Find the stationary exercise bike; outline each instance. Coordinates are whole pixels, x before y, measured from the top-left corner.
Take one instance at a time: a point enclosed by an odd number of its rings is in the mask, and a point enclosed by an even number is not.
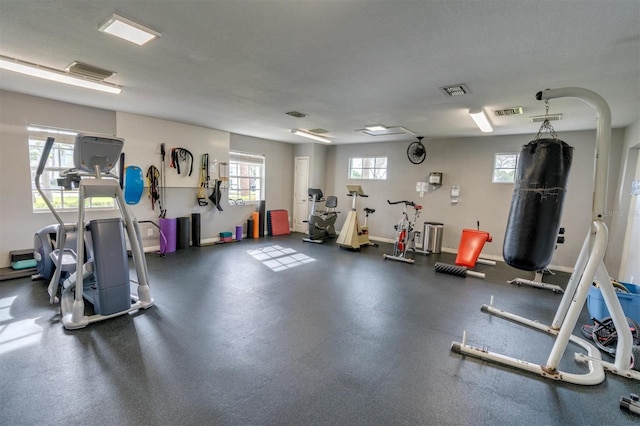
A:
[[[308,237],[303,239],[304,242],[323,243],[325,239],[336,238],[335,225],[338,213],[334,210],[337,206],[337,197],[333,196],[327,196],[325,200],[321,189],[309,188],[307,192],[312,203],[311,211],[307,221],[308,225]],[[317,211],[317,202],[325,202],[326,211]]]
[[[58,183],[66,189],[78,188],[78,220],[74,223],[65,223],[41,186],[40,180],[55,140],[51,136],[47,140],[36,172],[35,186],[59,224],[46,232],[56,232],[56,248],[41,253],[48,256],[52,264],[42,269],[41,274],[45,278],[53,270],[48,289],[51,303],[60,303],[63,326],[67,329],[76,329],[84,327],[90,323],[107,319],[134,311],[151,307],[154,303],[150,293],[146,260],[144,256],[141,236],[136,219],[129,213],[123,192],[116,177],[111,172],[122,150],[124,143],[123,139],[102,135],[81,133],[76,136],[73,156],[75,168],[62,172]],[[84,212],[85,200],[92,197],[109,197],[115,200],[121,217],[92,220],[85,224]],[[125,239],[127,234],[137,277],[137,291],[132,295],[129,274],[129,264]],[[84,298],[92,304],[94,315],[85,315]],[[69,248],[66,242],[74,234],[76,241],[76,250]]]
[[[347,185],[348,196],[352,197],[352,207],[342,228],[336,243],[341,247],[349,249],[356,250],[363,246],[379,246],[369,240],[368,221],[369,215],[374,213],[376,209],[364,208],[365,220],[363,225],[360,226],[356,206],[356,201],[357,197],[368,197],[363,191],[360,185]]]
[[[392,255],[386,254],[383,255],[384,259],[394,260],[413,264],[415,260],[407,256],[408,252],[416,252],[415,243],[415,225],[419,217],[422,208],[423,207],[414,203],[415,202],[405,200],[392,202],[387,200],[388,204],[392,205],[397,204],[404,204],[402,215],[400,220],[394,227],[396,231],[393,253]],[[407,212],[407,206],[413,207],[414,211],[414,219],[412,223]]]

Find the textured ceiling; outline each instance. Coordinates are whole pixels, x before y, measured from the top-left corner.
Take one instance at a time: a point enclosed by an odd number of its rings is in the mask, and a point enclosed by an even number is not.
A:
[[[404,127],[427,139],[482,135],[467,114],[469,108],[485,107],[498,135],[535,133],[540,125],[529,123],[528,116],[544,114],[544,104],[534,99],[536,92],[547,87],[581,86],[599,93],[611,106],[614,127],[625,127],[640,118],[640,0],[471,0],[415,1],[393,0],[228,0],[224,1],[166,0],[113,1],[109,0],[0,0],[0,54],[61,69],[76,60],[117,72],[108,80],[123,86],[122,95],[97,93],[0,71],[0,88],[85,105],[169,119],[256,137],[298,143],[308,141],[289,132],[289,128],[327,129],[336,143],[411,140],[413,136],[370,136],[354,131],[372,123]],[[162,37],[143,48],[96,31],[98,27],[113,11],[160,31]],[[551,100],[550,113],[563,113],[563,121],[553,123],[557,131],[595,128],[595,114],[587,104],[573,99]],[[472,92],[462,97],[447,98],[439,88],[454,83],[466,83]],[[494,117],[493,110],[522,105],[523,116]],[[304,118],[294,118],[284,113],[293,110],[309,114]]]

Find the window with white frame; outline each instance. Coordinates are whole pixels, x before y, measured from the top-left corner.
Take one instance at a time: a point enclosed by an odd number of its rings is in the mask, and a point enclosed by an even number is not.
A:
[[[519,154],[515,153],[496,153],[494,159],[493,175],[492,182],[495,183],[515,183],[516,174],[519,157]]]
[[[248,203],[257,202],[264,199],[265,187],[265,156],[260,154],[237,152],[231,151],[229,163],[229,178],[228,199],[230,204],[239,203]]]
[[[35,183],[36,172],[47,138],[51,136],[55,139],[40,180],[42,190],[58,211],[75,211],[78,207],[78,189],[65,190],[58,185],[57,181],[62,171],[74,168],[73,156],[76,131],[70,130],[49,128],[37,126],[28,126],[28,139],[33,212],[44,212],[49,210],[42,196],[36,188]],[[109,197],[92,197],[85,200],[85,209],[115,209],[114,199]]]
[[[387,157],[351,157],[349,161],[349,179],[361,179],[382,180],[386,180],[387,176]]]

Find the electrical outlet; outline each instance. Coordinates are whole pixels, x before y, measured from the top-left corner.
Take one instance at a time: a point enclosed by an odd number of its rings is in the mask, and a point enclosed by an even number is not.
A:
[[[147,230],[147,236],[153,236],[153,229],[151,228]]]

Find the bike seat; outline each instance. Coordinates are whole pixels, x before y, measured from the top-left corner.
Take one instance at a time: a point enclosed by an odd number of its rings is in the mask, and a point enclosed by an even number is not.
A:
[[[336,208],[338,203],[338,200],[336,196],[327,196],[326,200],[325,205],[327,208]]]
[[[365,213],[370,214],[374,213],[375,211],[375,209],[368,208],[364,208]]]

